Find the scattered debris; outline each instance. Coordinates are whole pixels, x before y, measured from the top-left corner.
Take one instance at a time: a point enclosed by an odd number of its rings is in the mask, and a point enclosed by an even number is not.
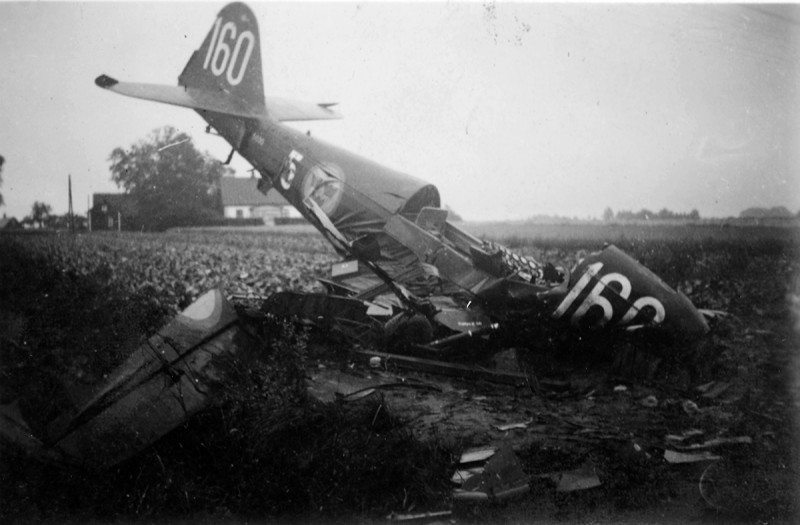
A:
[[[748,436],[738,436],[740,437],[721,438],[717,438],[701,443],[694,444],[681,447],[684,450],[702,450],[716,447],[724,445],[739,444],[752,444],[752,438]]]
[[[344,401],[351,402],[357,401],[369,397],[377,391],[374,387],[372,388],[368,388],[349,394],[340,396]]]
[[[707,309],[699,308],[698,311],[704,318],[709,319],[719,319],[729,317],[730,313],[723,311],[719,310]]]
[[[532,418],[528,420],[523,422],[512,423],[501,425],[493,425],[497,430],[503,432],[514,429],[526,429],[529,424],[533,422]]]
[[[643,398],[640,402],[641,405],[650,408],[654,408],[658,406],[658,401],[655,395],[648,395],[647,397]]]
[[[451,482],[455,484],[460,485],[464,483],[468,479],[477,474],[481,474],[484,470],[484,466],[467,469],[461,469],[456,471],[451,478]]]
[[[686,431],[679,435],[671,434],[665,436],[665,440],[670,443],[681,443],[692,438],[704,435],[704,431],[697,429],[691,429]]]
[[[483,471],[472,476],[464,482],[461,489],[456,489],[453,494],[455,500],[477,501],[490,500],[501,500],[525,493],[529,491],[529,479],[523,471],[516,455],[510,445],[504,444],[487,462]]]
[[[369,360],[375,357],[381,357],[386,368],[394,367],[422,372],[454,376],[469,379],[478,379],[495,383],[522,386],[527,384],[529,376],[520,372],[500,371],[455,363],[450,363],[432,359],[428,359],[398,354],[380,352],[380,353],[363,350],[355,350],[353,354]]]
[[[690,453],[679,452],[670,450],[664,450],[664,458],[668,463],[677,464],[692,463],[706,461],[712,461],[721,460],[720,456],[715,455],[708,451],[705,451]]]
[[[448,510],[444,510],[442,511],[436,511],[419,513],[411,514],[412,513],[404,514],[398,514],[394,512],[387,516],[387,520],[398,521],[408,521],[441,517],[452,515],[452,511]]]
[[[486,460],[491,457],[496,453],[497,449],[496,447],[487,447],[489,448],[476,449],[470,450],[463,452],[459,463],[462,464],[472,463]]]
[[[602,484],[593,465],[588,463],[575,470],[553,473],[540,475],[539,477],[548,478],[555,482],[557,492],[569,492],[594,488]]]
[[[691,416],[696,414],[700,412],[698,405],[694,402],[690,400],[684,400],[681,405],[683,410],[686,414]]]

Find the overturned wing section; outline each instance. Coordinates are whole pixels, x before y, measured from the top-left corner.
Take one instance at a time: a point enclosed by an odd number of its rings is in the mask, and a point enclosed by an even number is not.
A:
[[[66,462],[79,464],[91,469],[102,469],[120,462],[138,452],[181,424],[208,405],[225,376],[220,357],[233,354],[253,344],[248,335],[239,329],[237,314],[217,289],[204,295],[148,340],[109,376],[109,380],[89,402],[74,415],[56,420],[48,430],[48,448],[51,455],[56,450]]]

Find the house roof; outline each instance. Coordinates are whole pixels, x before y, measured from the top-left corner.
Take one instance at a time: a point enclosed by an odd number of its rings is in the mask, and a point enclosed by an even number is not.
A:
[[[2,218],[0,218],[0,229],[12,229],[20,227],[20,223],[17,219],[13,217],[7,218],[5,216]]]
[[[253,178],[223,177],[221,180],[221,194],[223,206],[288,206],[289,204],[281,194],[274,190],[265,195],[257,189],[258,178]]]
[[[104,204],[108,207],[109,212],[122,212],[127,214],[136,212],[136,202],[132,195],[121,193],[95,193],[93,196],[93,209],[97,209]]]

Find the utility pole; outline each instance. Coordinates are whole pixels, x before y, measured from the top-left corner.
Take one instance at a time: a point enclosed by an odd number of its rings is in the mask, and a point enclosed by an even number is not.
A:
[[[91,196],[87,194],[87,222],[88,230],[91,234],[92,229],[91,210],[91,200],[90,202]]]
[[[71,185],[71,174],[68,174],[68,201],[69,199],[68,208],[68,212],[69,228],[71,233],[73,234],[75,233],[74,222],[73,205]]]

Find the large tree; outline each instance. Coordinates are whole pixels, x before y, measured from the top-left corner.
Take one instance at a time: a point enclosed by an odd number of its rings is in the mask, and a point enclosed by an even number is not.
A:
[[[228,167],[195,148],[189,136],[172,127],[168,126],[153,131],[147,138],[139,141],[127,149],[115,148],[110,155],[112,180],[134,198],[137,210],[136,217],[128,217],[127,226],[138,229],[159,230],[174,226],[180,226],[204,224],[221,215],[220,178],[233,172]]]

